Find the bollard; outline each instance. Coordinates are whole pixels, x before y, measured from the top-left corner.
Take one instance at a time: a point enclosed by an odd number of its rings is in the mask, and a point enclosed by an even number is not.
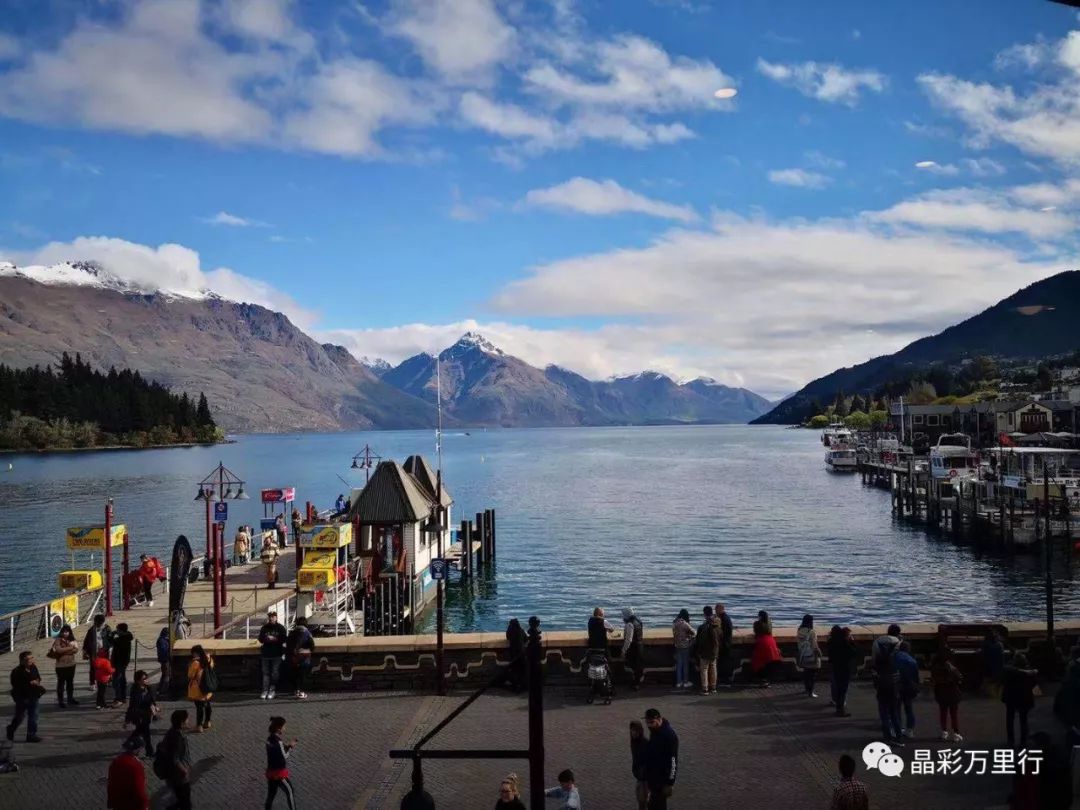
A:
[[[544,783],[545,753],[544,748],[543,705],[543,677],[540,620],[533,615],[529,620],[527,649],[529,698],[528,705],[529,772],[530,786],[530,805],[533,810],[538,810],[545,806]]]

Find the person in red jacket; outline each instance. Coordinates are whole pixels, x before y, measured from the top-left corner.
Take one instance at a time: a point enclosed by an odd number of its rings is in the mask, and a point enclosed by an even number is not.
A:
[[[105,698],[106,687],[110,684],[115,671],[109,657],[109,651],[103,648],[98,651],[97,657],[92,662],[92,669],[97,689],[96,709],[106,709]]]
[[[124,751],[112,760],[108,769],[107,786],[107,807],[111,810],[149,810],[150,805],[144,767],[139,758],[139,753],[142,747],[142,740],[138,738],[131,738],[124,743]]]

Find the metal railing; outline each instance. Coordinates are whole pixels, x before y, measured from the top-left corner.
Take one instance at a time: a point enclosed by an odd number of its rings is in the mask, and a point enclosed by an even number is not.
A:
[[[12,612],[0,616],[0,655],[10,653],[19,648],[49,636],[49,619],[52,603],[58,599],[74,597],[78,598],[78,609],[74,626],[80,625],[95,608],[102,593],[102,588],[97,588],[58,596],[53,599]]]

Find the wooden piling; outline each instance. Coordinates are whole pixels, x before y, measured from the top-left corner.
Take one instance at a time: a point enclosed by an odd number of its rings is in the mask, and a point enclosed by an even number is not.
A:
[[[459,535],[461,546],[461,553],[460,562],[462,579],[466,580],[470,577],[471,562],[471,535],[469,531],[469,522],[465,520],[460,521]]]
[[[489,510],[490,514],[490,529],[491,537],[490,541],[491,549],[491,557],[494,561],[496,557],[496,539],[497,535],[496,530],[496,521],[494,508]]]
[[[489,563],[494,559],[492,543],[491,518],[490,510],[485,510],[483,514],[484,533],[485,559]]]
[[[479,553],[481,564],[486,565],[489,561],[487,554],[487,545],[485,529],[484,513],[480,512],[475,514],[476,522],[476,526],[480,548]]]

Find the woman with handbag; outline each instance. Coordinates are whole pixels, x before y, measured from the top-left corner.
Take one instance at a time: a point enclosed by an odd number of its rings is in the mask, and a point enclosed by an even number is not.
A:
[[[57,683],[56,689],[57,703],[60,708],[66,708],[67,704],[75,705],[79,703],[74,697],[74,677],[76,666],[75,656],[81,649],[75,641],[73,630],[70,625],[65,624],[46,655],[54,660]]]
[[[202,645],[193,645],[191,652],[191,659],[187,674],[188,680],[187,697],[194,702],[196,712],[195,734],[211,730],[212,701],[217,679],[212,656],[206,652]]]
[[[814,698],[819,697],[814,690],[815,680],[821,665],[822,656],[813,624],[813,615],[805,614],[797,632],[797,639],[799,666],[802,670],[804,685],[807,697]]]

